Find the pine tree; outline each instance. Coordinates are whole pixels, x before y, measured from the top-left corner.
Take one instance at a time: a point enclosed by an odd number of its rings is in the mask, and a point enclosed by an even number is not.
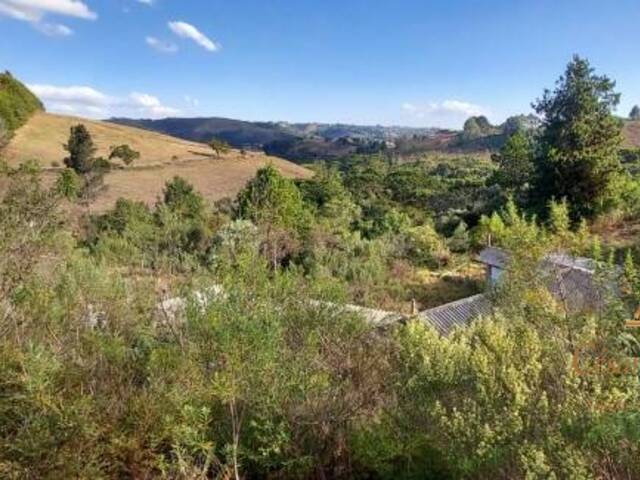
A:
[[[544,132],[541,139],[541,153],[537,162],[537,180],[536,191],[540,205],[546,205],[549,200],[566,198],[572,209],[571,213],[574,220],[584,217],[590,218],[607,209],[617,198],[612,186],[620,170],[618,150],[622,140],[620,121],[613,116],[612,112],[619,102],[620,95],[614,91],[615,83],[606,76],[597,76],[587,60],[575,56],[568,65],[565,74],[558,80],[555,91],[545,90],[543,97],[533,105],[537,113],[543,116]]]
[[[77,174],[87,174],[93,168],[94,155],[97,149],[94,145],[91,135],[84,125],[81,124],[71,127],[68,143],[64,147],[69,154],[69,156],[63,160],[66,166],[73,169]]]

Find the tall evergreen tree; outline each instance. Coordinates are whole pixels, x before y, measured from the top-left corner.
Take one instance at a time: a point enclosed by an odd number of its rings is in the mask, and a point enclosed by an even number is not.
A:
[[[541,139],[541,154],[537,162],[537,194],[541,205],[546,205],[550,199],[567,199],[572,209],[573,220],[583,217],[593,217],[611,205],[616,196],[612,186],[620,170],[618,150],[622,140],[621,122],[614,117],[612,112],[619,102],[620,95],[614,91],[615,83],[607,77],[597,75],[586,59],[575,56],[568,65],[565,74],[559,78],[554,91],[545,90],[542,98],[532,105],[536,112],[543,117],[544,132]]]
[[[94,144],[91,135],[83,123],[75,126],[71,127],[68,143],[64,147],[70,155],[63,160],[66,166],[73,169],[77,174],[87,174],[93,168],[94,155],[97,149]]]

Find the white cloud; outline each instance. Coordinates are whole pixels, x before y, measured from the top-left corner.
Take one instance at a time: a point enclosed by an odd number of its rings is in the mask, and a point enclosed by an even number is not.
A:
[[[147,5],[153,5],[154,1],[155,0],[137,0],[139,3]]]
[[[89,9],[89,8],[83,1],[77,0],[0,0],[0,13],[10,16],[16,19],[31,22],[39,22],[46,14],[50,14],[74,17],[90,20],[96,20],[97,14]]]
[[[157,97],[144,93],[132,92],[129,97],[132,103],[132,106],[138,109],[141,114],[148,115],[155,117],[161,117],[179,114],[179,110],[174,108],[163,105]]]
[[[35,28],[40,31],[46,35],[51,36],[55,36],[64,37],[73,35],[73,30],[66,26],[61,24],[42,23],[34,24]]]
[[[90,20],[96,20],[97,14],[90,10],[86,4],[79,0],[0,0],[0,15],[8,16],[17,20],[28,22],[37,30],[48,36],[67,37],[73,34],[73,30],[66,26],[58,23],[50,23],[45,21],[45,17],[49,14],[72,17]]]
[[[403,103],[401,107],[404,112],[415,119],[419,119],[424,125],[452,128],[458,128],[469,116],[485,115],[489,114],[489,110],[479,105],[468,102],[456,100],[445,100],[441,102],[434,102],[423,105],[419,105],[408,102]]]
[[[106,105],[111,101],[109,97],[93,88],[85,86],[71,86],[61,87],[49,85],[37,84],[29,84],[28,86],[31,91],[44,101],[50,101],[70,103],[74,103],[82,105],[87,105],[102,106]]]
[[[178,46],[171,42],[166,42],[151,36],[146,36],[145,41],[149,46],[162,53],[174,53],[178,51]]]
[[[219,44],[210,39],[196,28],[196,27],[188,23],[181,21],[172,21],[167,24],[173,33],[182,38],[190,39],[207,50],[213,52],[217,51],[221,48]]]
[[[36,84],[27,85],[45,104],[49,111],[85,116],[95,118],[118,117],[136,117],[157,118],[179,114],[179,110],[165,105],[156,97],[147,93],[133,92],[126,97],[121,97],[109,95],[87,86],[59,86]]]

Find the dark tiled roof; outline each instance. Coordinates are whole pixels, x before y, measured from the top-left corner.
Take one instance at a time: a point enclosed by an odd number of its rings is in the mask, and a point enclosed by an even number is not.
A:
[[[473,320],[481,316],[489,315],[491,312],[491,301],[483,294],[479,294],[474,296],[469,297],[420,312],[417,316],[417,318],[430,324],[442,335],[448,335],[455,327],[465,327]]]

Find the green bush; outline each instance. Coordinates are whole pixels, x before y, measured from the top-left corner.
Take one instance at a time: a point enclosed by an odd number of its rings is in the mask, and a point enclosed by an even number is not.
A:
[[[9,132],[13,132],[20,127],[37,111],[45,109],[38,98],[8,72],[0,74],[0,119],[4,124],[4,129]],[[3,128],[0,123],[0,138],[2,138],[2,132]]]
[[[111,151],[109,156],[109,160],[113,160],[114,158],[118,158],[122,160],[124,164],[128,166],[135,160],[140,159],[140,152],[134,150],[127,144],[116,146],[112,146]]]

